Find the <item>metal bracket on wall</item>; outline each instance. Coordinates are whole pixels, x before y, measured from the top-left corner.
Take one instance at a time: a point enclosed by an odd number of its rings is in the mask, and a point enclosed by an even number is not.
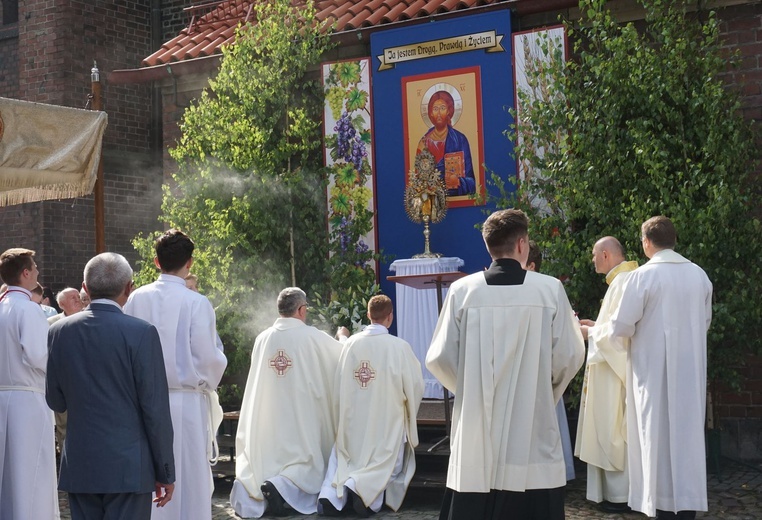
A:
[[[171,66],[167,65],[166,70],[168,74],[171,78],[173,83],[173,100],[175,107],[184,108],[188,108],[191,103],[181,104],[178,101],[177,82],[178,84],[177,76],[173,74]]]

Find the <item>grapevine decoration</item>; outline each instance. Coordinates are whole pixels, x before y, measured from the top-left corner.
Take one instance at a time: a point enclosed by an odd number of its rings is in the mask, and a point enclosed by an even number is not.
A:
[[[414,255],[414,258],[422,258],[441,257],[440,253],[430,253],[430,223],[438,223],[444,219],[447,209],[447,190],[436,167],[436,163],[433,156],[427,149],[416,155],[415,169],[409,173],[408,186],[405,191],[404,199],[405,209],[408,216],[414,223],[424,223],[424,229],[425,245],[423,254]]]
[[[330,269],[330,293],[318,298],[320,319],[334,326],[342,325],[354,330],[358,329],[366,314],[367,299],[377,292],[375,265],[378,254],[366,241],[373,231],[372,192],[372,144],[370,118],[370,90],[367,70],[368,60],[361,60],[324,64],[323,74],[326,109],[326,128],[325,145],[327,153],[327,170],[329,178],[328,206]]]

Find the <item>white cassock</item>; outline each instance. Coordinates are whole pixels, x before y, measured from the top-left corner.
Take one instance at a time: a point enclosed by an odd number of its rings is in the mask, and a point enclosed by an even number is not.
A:
[[[208,458],[209,445],[216,433],[210,423],[210,403],[215,400],[209,395],[216,390],[227,364],[226,356],[217,348],[216,322],[214,309],[206,297],[186,288],[184,278],[161,273],[157,281],[135,290],[124,307],[125,313],[147,321],[156,327],[160,337],[168,383],[174,438],[173,446],[176,466],[175,490],[171,501],[163,508],[152,508],[152,519],[178,520],[211,518],[213,480]]]
[[[649,262],[632,272],[625,284],[620,305],[612,318],[612,335],[632,338],[628,359],[627,404],[628,459],[630,483],[629,506],[650,516],[655,516],[656,509],[675,512],[684,510],[707,511],[707,499],[704,426],[706,405],[706,365],[707,347],[706,334],[711,321],[712,284],[702,269],[672,250],[663,250],[656,253]]]
[[[625,282],[637,265],[634,261],[625,261],[613,268],[606,276],[608,287],[594,326],[588,330],[588,354],[582,391],[575,450],[575,455],[587,463],[587,499],[595,502],[608,501],[616,503],[626,503],[628,499],[629,483],[626,466],[627,456],[627,438],[625,412],[627,351],[630,343],[629,339],[611,336],[611,318],[620,303]]]
[[[418,443],[416,418],[424,387],[420,364],[408,342],[389,334],[384,325],[370,324],[364,331],[349,338],[344,345],[336,374],[336,389],[334,400],[338,413],[338,426],[335,451],[336,465],[333,472],[329,467],[319,498],[328,498],[339,511],[346,504],[347,496],[344,487],[349,487],[362,498],[365,505],[377,512],[384,502],[395,511],[400,507],[415,470],[414,448]],[[402,458],[398,457],[402,448]]]
[[[521,285],[488,285],[484,273],[478,272],[454,282],[447,295],[426,359],[426,365],[442,384],[456,395],[450,439],[451,453],[446,486],[457,492],[487,493],[491,490],[522,491],[530,489],[550,489],[566,486],[566,472],[555,408],[564,391],[584,361],[584,345],[579,325],[560,280],[529,271]]]
[[[251,365],[244,393],[236,437],[236,477],[231,494],[231,504],[238,515],[246,518],[263,516],[267,504],[259,487],[267,480],[273,483],[288,504],[301,513],[309,514],[317,512],[317,500],[335,438],[337,420],[333,403],[335,376],[342,345],[325,333],[294,318],[281,317],[269,328],[258,335],[252,353]]]
[[[31,293],[22,287],[10,286],[7,292],[0,296],[0,412],[0,519],[60,519],[56,476],[53,413],[45,402],[45,377],[48,354],[47,341],[48,326],[43,312],[39,305],[31,301]]]

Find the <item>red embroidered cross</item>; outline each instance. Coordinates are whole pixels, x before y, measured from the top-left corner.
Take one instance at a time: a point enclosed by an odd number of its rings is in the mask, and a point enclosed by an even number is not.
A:
[[[354,372],[354,376],[362,388],[366,388],[371,381],[375,379],[376,372],[370,365],[368,361],[362,361],[360,367]]]
[[[284,350],[278,350],[278,354],[273,358],[269,361],[269,366],[273,368],[279,377],[284,376],[286,371],[293,365],[292,360],[285,354]]]

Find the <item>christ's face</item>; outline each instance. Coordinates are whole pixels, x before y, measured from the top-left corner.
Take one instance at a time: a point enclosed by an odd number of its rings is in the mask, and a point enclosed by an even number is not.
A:
[[[449,124],[451,116],[447,103],[441,99],[437,99],[432,105],[429,111],[429,117],[433,125],[438,129],[442,129]]]

